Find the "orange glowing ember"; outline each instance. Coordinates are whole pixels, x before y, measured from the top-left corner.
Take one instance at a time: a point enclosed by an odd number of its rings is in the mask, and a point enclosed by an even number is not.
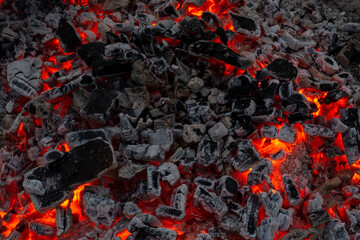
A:
[[[24,124],[25,123],[21,122],[18,129],[17,134],[18,137],[20,137],[23,132],[23,128]]]
[[[121,231],[121,232],[116,234],[116,236],[120,237],[122,239],[127,239],[131,234],[127,229],[123,231]]]
[[[1,233],[6,237],[8,237],[12,231],[13,230],[14,230],[17,225],[20,221],[20,220],[17,216],[13,215],[11,215],[10,220],[7,222],[3,221],[0,221],[2,226],[3,225],[6,229],[7,230]],[[0,211],[0,216],[2,220],[7,213],[2,211]]]
[[[64,208],[68,207],[72,208],[71,209],[73,215],[77,215],[79,217],[79,221],[81,221],[85,219],[85,218],[82,213],[81,206],[81,195],[83,191],[86,186],[91,186],[92,184],[93,183],[88,183],[80,186],[76,189],[74,190],[73,194],[74,194],[72,199],[70,201],[69,199],[64,201],[60,206]],[[70,202],[70,206],[69,205]]]

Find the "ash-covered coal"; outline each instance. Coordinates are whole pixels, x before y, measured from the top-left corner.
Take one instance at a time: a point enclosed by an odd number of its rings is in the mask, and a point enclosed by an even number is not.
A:
[[[169,240],[252,239],[359,239],[360,179],[360,96],[359,75],[355,70],[360,50],[359,27],[353,14],[345,14],[318,1],[173,0],[169,1],[85,0],[42,1],[38,0],[14,1],[4,0],[0,2],[0,76],[5,80],[0,83],[0,239],[97,239],[102,240],[147,239]]]

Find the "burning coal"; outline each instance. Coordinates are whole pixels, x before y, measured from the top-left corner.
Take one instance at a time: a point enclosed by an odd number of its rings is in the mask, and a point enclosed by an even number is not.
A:
[[[360,52],[360,36],[351,33],[360,32],[359,24],[342,22],[338,29],[327,27],[328,22],[309,1],[302,1],[186,0],[156,0],[146,1],[110,0],[18,1],[2,0],[0,4],[0,68],[2,80],[0,86],[1,123],[0,162],[1,169],[0,190],[0,239],[14,240],[37,239],[83,239],[116,240],[149,239],[166,240],[257,239],[261,240],[284,239],[360,239],[360,88],[355,77],[345,70]],[[349,33],[346,45],[336,31]]]

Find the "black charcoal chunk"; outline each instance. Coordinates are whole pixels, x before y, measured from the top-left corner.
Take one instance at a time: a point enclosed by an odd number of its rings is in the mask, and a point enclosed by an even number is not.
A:
[[[335,137],[336,134],[330,129],[326,127],[318,125],[310,124],[302,124],[304,131],[307,135],[314,136],[319,136],[329,138]]]
[[[107,170],[116,166],[117,164],[112,146],[107,142],[100,138],[96,138],[74,148],[63,154],[58,154],[58,150],[54,150],[55,155],[51,161],[49,161],[44,165],[33,169],[25,174],[25,182],[35,180],[40,181],[46,193],[42,196],[36,194],[42,194],[42,188],[36,193],[31,193],[39,187],[31,187],[27,184],[24,185],[25,190],[29,191],[32,202],[36,210],[42,212],[54,208],[70,196],[70,192],[82,183],[88,182],[102,175]],[[53,151],[46,153],[50,156]]]
[[[234,27],[235,31],[246,37],[251,38],[257,38],[259,37],[261,33],[261,29],[259,25],[254,19],[247,16],[242,16],[231,11],[229,11],[229,14],[231,22]]]
[[[98,225],[103,225],[108,227],[112,225],[115,219],[115,201],[111,199],[100,196],[89,192],[85,192],[83,196],[84,211],[91,221]]]
[[[329,92],[336,90],[338,90],[337,89],[339,85],[337,82],[331,81],[322,80],[310,77],[300,77],[299,84],[302,88],[312,88],[320,91]]]
[[[195,186],[200,186],[205,189],[212,191],[214,190],[215,185],[216,181],[208,178],[204,178],[204,177],[199,176],[195,178],[194,181]]]
[[[282,205],[283,201],[283,199],[280,193],[280,192],[277,191],[272,189],[267,193],[264,192],[260,193],[260,196],[263,207],[264,205],[265,213],[269,216],[277,218],[275,217],[277,217]]]
[[[287,153],[283,150],[281,149],[276,152],[270,155],[269,158],[273,160],[279,160],[284,158],[286,154]]]
[[[308,214],[307,217],[312,227],[318,227],[323,224],[328,222],[329,220],[330,222],[330,216],[326,210],[324,209],[320,209],[322,210],[318,211]]]
[[[174,191],[171,197],[171,206],[167,206],[163,205],[160,204],[156,210],[156,215],[162,218],[166,218],[174,220],[181,221],[185,218],[186,215],[185,210],[187,199],[188,192],[188,188],[186,184],[182,184],[177,188]]]
[[[26,59],[17,60],[12,62],[7,65],[7,80],[9,87],[19,93],[20,95],[28,97],[33,97],[37,95],[41,90],[43,86],[43,83],[41,79],[42,69],[41,71],[42,63],[41,59],[37,58],[24,58]]]
[[[151,165],[147,167],[147,194],[150,199],[153,199],[160,196],[161,194],[160,178],[160,174],[157,167],[152,165]]]
[[[123,141],[123,142],[128,143],[134,143],[139,139],[137,131],[135,130],[130,121],[126,115],[122,113],[119,114],[120,120],[120,127],[121,129],[120,134]]]
[[[274,107],[269,108],[258,106],[255,111],[255,113],[251,116],[251,120],[254,122],[258,123],[265,122],[269,122],[273,120],[276,116],[276,108]]]
[[[218,186],[217,191],[219,196],[224,199],[230,198],[234,197],[237,193],[239,188],[239,184],[236,179],[233,178],[229,176],[222,176],[218,181]]]
[[[97,91],[92,92],[88,99],[86,106],[82,109],[80,111],[81,116],[85,119],[93,123],[103,125],[107,122],[113,112],[119,108],[120,104],[121,96],[119,92],[113,89],[109,90],[102,89]]]
[[[61,207],[57,207],[56,210],[56,217],[55,217],[57,229],[57,236],[62,236],[60,235],[66,234],[70,231],[73,226],[73,217],[71,208],[69,207],[65,209],[64,209]]]
[[[319,103],[322,104],[329,104],[334,103],[345,97],[349,97],[349,94],[343,91],[336,90],[328,93],[325,98],[319,100]]]
[[[294,128],[290,126],[285,123],[281,129],[279,129],[279,134],[278,132],[277,138],[282,141],[293,144],[295,143],[296,139],[297,130]]]
[[[279,95],[280,99],[285,100],[283,99],[287,99],[294,93],[293,84],[292,82],[284,82],[286,83],[282,83],[279,88]]]
[[[345,225],[345,224],[336,219],[334,219],[327,223],[324,229],[324,239],[329,240],[350,240],[350,238],[346,230]]]
[[[274,80],[274,79],[267,82],[262,82],[260,87],[259,90],[259,95],[262,99],[265,104],[265,105],[268,109],[274,102],[274,99],[280,82],[278,80]]]
[[[264,124],[264,125],[260,130],[261,137],[266,138],[274,139],[277,138],[278,130],[275,126],[267,125],[269,124]]]
[[[204,139],[199,143],[196,156],[198,161],[198,164],[202,167],[207,167],[213,164],[219,159],[220,155],[220,147],[218,142],[206,139]]]
[[[349,166],[351,166],[356,162],[359,160],[360,153],[359,144],[358,130],[354,127],[350,127],[348,130],[343,133],[342,132],[342,137],[343,143],[345,150],[345,155],[347,159]]]
[[[288,122],[289,124],[305,122],[310,121],[313,119],[313,115],[311,114],[306,114],[298,112],[294,112],[296,113],[290,113],[288,116]]]
[[[232,107],[232,115],[243,115],[250,116],[254,114],[256,109],[256,104],[254,100],[250,98],[240,98],[233,102]],[[236,92],[234,88],[233,90],[230,90],[234,93]],[[230,91],[229,89],[229,94],[231,94]],[[232,95],[234,95],[233,93]]]
[[[169,129],[158,129],[151,133],[149,139],[150,145],[157,145],[161,146],[162,149],[164,149],[164,151],[169,151],[170,148],[173,143],[173,134],[171,130]]]
[[[77,51],[77,52],[81,59],[83,59],[88,66],[92,68],[92,64],[96,61],[102,60],[104,59],[105,49],[106,43],[102,42],[90,42],[92,43],[83,44]]]
[[[234,117],[236,119],[236,123],[234,127],[234,131],[237,136],[241,138],[245,138],[249,137],[254,134],[257,130],[255,126],[252,124],[251,117],[245,116],[246,117],[242,117],[238,118]]]
[[[100,60],[93,62],[91,66],[93,70],[93,73],[94,77],[116,76],[120,76],[128,73],[131,72],[132,68],[132,64],[130,63],[125,63],[122,61],[115,59],[103,59],[105,60]]]
[[[251,60],[235,52],[226,46],[222,44],[214,42],[208,41],[199,41],[190,45],[189,46],[189,53],[192,55],[205,58],[207,59],[212,57],[219,60],[229,64],[237,67],[240,69],[247,69],[251,64]]]
[[[293,208],[288,208],[290,209],[280,209],[280,210],[277,216],[277,220],[279,224],[279,230],[282,231],[288,231],[293,222],[293,218],[292,216],[295,211]]]
[[[309,230],[305,229],[293,228],[295,229],[291,229],[286,235],[279,239],[284,240],[303,240],[309,237],[311,233],[310,232]]]
[[[163,161],[164,159],[164,151],[161,147],[157,145],[153,145],[151,146],[147,144],[139,144],[135,145],[127,145],[123,151],[123,155],[128,158],[131,159],[139,160],[144,161]]]
[[[280,80],[284,80],[288,81],[292,80],[296,78],[298,74],[298,69],[291,63],[284,59],[280,58],[276,59],[267,66],[267,68],[271,75],[275,78]]]
[[[198,234],[197,233],[196,238],[195,240],[213,240],[213,239],[210,234],[206,233],[200,233],[202,234]]]
[[[345,109],[341,109],[340,111],[340,114],[342,122],[346,124],[347,126],[352,127],[357,127],[359,123],[358,124],[359,114],[359,110],[356,108],[349,108]]]
[[[126,239],[129,240],[144,239],[149,238],[153,239],[166,240],[176,240],[177,238],[177,232],[173,230],[167,228],[163,228],[150,226],[144,222],[138,217],[136,215],[130,222],[128,228],[129,232],[133,234]]]
[[[249,75],[240,75],[242,76],[234,77],[229,81],[228,86],[227,98],[230,99],[237,99],[243,96],[247,96],[251,94],[256,88],[257,90],[257,81]],[[248,107],[254,104],[249,103],[247,105],[246,102],[243,102],[244,106],[248,105]],[[246,100],[241,100],[244,101]]]
[[[238,149],[237,156],[231,159],[232,163],[232,164],[235,169],[240,172],[244,172],[248,170],[253,167],[253,165],[261,159],[259,152],[256,150],[254,146],[250,140],[245,140],[238,144]]]
[[[102,129],[95,129],[93,130],[86,130],[71,132],[67,134],[66,134],[65,138],[68,145],[71,148],[81,145],[88,141],[99,137],[106,141],[110,142],[111,139],[108,132],[106,130]]]
[[[128,160],[126,164],[118,170],[118,174],[120,178],[129,179],[131,179],[132,178],[146,169],[146,165],[138,164],[134,163],[130,160]]]
[[[38,235],[43,236],[52,236],[55,232],[55,228],[51,226],[44,223],[39,222],[35,221],[32,221],[28,224],[30,229]]]
[[[161,177],[162,180],[168,182],[172,187],[180,178],[180,174],[177,165],[173,164],[175,163],[168,162],[164,162],[166,163],[162,163],[159,167],[159,170]]]
[[[217,219],[221,219],[227,212],[228,208],[225,202],[223,202],[221,198],[216,195],[216,194],[205,189],[200,186],[198,186],[195,191],[194,198],[195,199],[200,202],[200,203],[205,210],[209,212],[214,214]]]
[[[244,213],[242,218],[243,224],[242,231],[242,235],[247,237],[250,238],[255,238],[256,234],[257,226],[257,221],[261,203],[259,195],[255,194],[251,194],[248,199],[247,202],[246,209]]]
[[[248,175],[247,180],[247,184],[251,186],[261,184],[263,180],[270,181],[270,177],[269,177],[272,172],[273,168],[272,167],[272,163],[271,161],[267,159],[263,159],[254,166],[253,165],[252,169]]]
[[[286,195],[291,206],[296,206],[300,203],[301,199],[300,193],[299,192],[293,180],[290,175],[286,174],[285,173],[282,177],[283,181],[283,185],[286,193]]]
[[[139,213],[141,213],[141,209],[133,202],[126,202],[122,210],[123,215],[128,219],[131,220],[133,217]]]
[[[207,24],[209,26],[214,29],[220,28],[224,28],[224,24],[220,18],[215,14],[211,12],[207,11],[206,11],[202,13],[201,17]]]
[[[337,132],[343,133],[348,130],[348,126],[342,122],[339,118],[335,117],[333,118],[329,120],[328,119],[328,124],[333,131],[337,133],[339,133]]]
[[[158,216],[160,218],[164,218],[173,220],[180,221],[184,220],[186,213],[185,215],[185,211],[180,210],[170,206],[162,205],[160,204],[156,209],[156,216]]]
[[[82,40],[79,34],[76,30],[75,28],[70,22],[62,20],[61,22],[60,20],[59,26],[55,32],[55,36],[59,39],[61,47],[65,53],[68,53],[76,51],[76,49],[82,45]]]
[[[241,216],[240,217],[236,214],[228,213],[222,219],[220,223],[220,225],[221,229],[227,232],[234,233],[232,234],[242,235],[242,226],[243,224]]]
[[[175,189],[171,197],[171,205],[177,209],[179,209],[183,211],[185,211],[187,200],[188,192],[188,188],[186,184],[183,184],[181,185]]]
[[[273,240],[275,236],[275,231],[277,227],[277,221],[275,218],[271,217],[267,217],[262,220],[256,232],[256,239],[259,240]]]

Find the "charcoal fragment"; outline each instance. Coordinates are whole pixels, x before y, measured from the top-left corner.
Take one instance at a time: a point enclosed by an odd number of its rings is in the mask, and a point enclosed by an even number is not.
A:
[[[228,209],[227,204],[220,199],[216,194],[205,189],[200,186],[198,186],[195,191],[194,198],[194,199],[198,200],[205,210],[209,212],[214,214],[216,218],[220,219],[227,213]]]
[[[200,186],[205,189],[212,191],[214,190],[215,185],[216,181],[208,178],[204,178],[204,177],[199,176],[195,178],[194,181],[195,186]]]
[[[41,91],[43,84],[41,80],[42,69],[41,71],[42,61],[38,58],[25,58],[25,59],[13,61],[7,65],[7,81],[11,89],[13,89],[17,92],[23,96],[29,97],[33,97],[37,95]]]
[[[190,45],[189,46],[189,53],[192,55],[200,57],[207,59],[212,57],[221,61],[223,61],[228,64],[238,67],[240,69],[246,69],[251,63],[250,59],[240,55],[224,45],[219,43],[208,41],[199,41]]]
[[[237,192],[239,187],[239,183],[233,178],[229,176],[222,176],[218,181],[218,194],[221,198],[225,199],[234,197],[235,196]]]
[[[173,230],[166,228],[159,228],[150,226],[144,223],[140,218],[136,217],[134,217],[130,222],[128,228],[129,232],[133,233],[126,239],[130,240],[141,239],[145,237],[150,237],[161,240],[176,240],[177,236],[177,232]]]
[[[199,143],[196,156],[198,160],[198,164],[202,167],[207,167],[213,164],[219,159],[220,155],[220,147],[218,142],[210,140],[204,139]]]
[[[292,206],[296,206],[300,203],[301,199],[300,194],[293,180],[290,175],[286,174],[285,173],[282,177],[283,181],[283,185],[290,204]]]
[[[180,174],[178,168],[174,163],[166,162],[164,163],[163,163],[159,166],[159,170],[161,177],[162,181],[167,181],[172,187],[180,178]]]
[[[312,227],[317,227],[321,225],[330,221],[330,216],[326,210],[325,209],[321,209],[321,210],[316,212],[310,213],[307,217]]]
[[[318,125],[310,124],[302,124],[304,131],[307,135],[314,136],[319,136],[329,138],[335,137],[335,133],[330,129],[326,127]]]
[[[148,161],[163,161],[164,159],[164,151],[161,147],[157,145],[153,145],[151,146],[147,144],[140,144],[136,145],[127,145],[123,151],[123,155],[128,158],[137,160]]]
[[[90,42],[92,43],[83,44],[77,51],[78,55],[82,58],[89,67],[92,67],[92,64],[96,61],[98,61],[104,59],[106,43],[102,42]]]
[[[91,93],[91,94],[85,107],[79,111],[83,118],[87,120],[97,124],[104,125],[110,117],[111,114],[120,107],[121,96],[118,91],[114,90],[99,90]]]
[[[131,202],[126,202],[124,206],[122,211],[124,216],[128,219],[130,219],[130,220],[137,214],[141,212],[141,210],[135,203]]]
[[[100,176],[108,169],[116,166],[116,159],[111,145],[107,142],[100,138],[96,138],[87,142],[72,149],[68,152],[54,156],[53,160],[49,161],[44,165],[31,170],[25,174],[25,182],[28,182],[32,180],[39,180],[45,189],[45,193],[43,196],[32,193],[35,189],[26,184],[24,186],[25,190],[30,191],[30,196],[36,210],[42,212],[55,207],[64,201],[70,195],[70,191],[76,188],[81,183],[90,181]],[[52,151],[48,151],[48,156],[52,155]],[[55,154],[60,151],[53,150]],[[42,190],[37,192],[38,193],[42,194]]]
[[[38,235],[43,236],[51,236],[53,235],[55,231],[54,227],[51,226],[46,224],[34,221],[33,221],[28,224],[30,229]]]
[[[110,142],[111,139],[108,132],[106,130],[102,129],[95,129],[93,130],[85,130],[72,132],[68,133],[65,137],[68,147],[73,148],[75,147],[83,144],[90,140],[101,137],[104,141],[106,141]]]
[[[84,210],[84,211],[91,221],[99,225],[111,226],[113,223],[115,219],[115,204],[114,200],[106,198],[103,197],[89,192],[85,192],[83,196]]]
[[[243,224],[242,231],[242,235],[247,237],[250,238],[255,238],[257,229],[257,220],[259,212],[260,206],[261,206],[260,197],[256,194],[251,194],[248,199],[247,202],[246,209],[242,218]]]
[[[62,20],[59,22],[59,26],[57,29],[55,33],[56,37],[59,39],[61,47],[65,53],[68,53],[76,51],[76,49],[82,45],[82,41],[80,36],[73,25],[70,22]]]
[[[70,231],[73,226],[73,217],[71,208],[67,207],[69,208],[64,209],[61,207],[57,207],[56,210],[56,217],[55,217],[57,229],[57,236],[62,236],[60,235],[66,234]]]
[[[231,11],[228,11],[229,14],[231,22],[235,29],[235,31],[246,37],[251,38],[257,38],[259,37],[261,33],[261,29],[258,23],[252,18],[246,16],[242,16]]]
[[[150,199],[153,199],[160,196],[161,194],[160,178],[160,174],[157,167],[151,165],[147,167],[147,194]]]
[[[345,224],[336,219],[334,219],[325,225],[324,232],[324,239],[329,240],[350,240],[350,239],[346,230],[345,225]]]
[[[259,152],[256,150],[251,141],[247,140],[245,140],[238,144],[238,152],[236,157],[231,159],[232,164],[236,170],[240,172],[244,172],[250,169],[257,162],[261,159]]]
[[[262,220],[258,228],[257,229],[256,235],[256,239],[261,240],[273,240],[275,236],[275,232],[277,223],[276,224],[276,219],[272,217],[267,217]]]
[[[265,180],[269,181],[270,179],[270,177],[269,177],[272,172],[272,163],[270,160],[266,159],[262,159],[262,160],[252,167],[252,169],[248,175],[247,180],[247,184],[251,186],[261,184],[263,180]]]
[[[284,59],[280,58],[276,59],[267,66],[267,68],[271,75],[276,78],[280,80],[284,80],[288,81],[292,80],[296,78],[298,74],[298,69],[291,63]]]
[[[339,71],[339,67],[336,61],[330,57],[328,56],[323,55],[319,55],[316,59],[315,61],[321,69],[324,72],[330,75],[332,75]]]

